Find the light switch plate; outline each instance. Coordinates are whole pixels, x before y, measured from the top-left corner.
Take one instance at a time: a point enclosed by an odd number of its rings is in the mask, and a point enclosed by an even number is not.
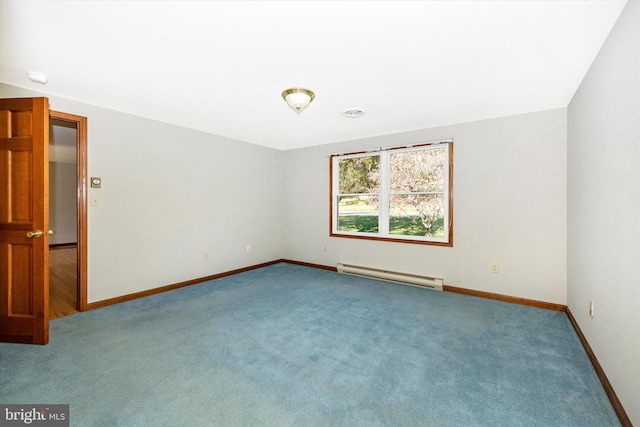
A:
[[[101,188],[101,178],[99,177],[91,177],[90,184],[91,182],[91,188]]]

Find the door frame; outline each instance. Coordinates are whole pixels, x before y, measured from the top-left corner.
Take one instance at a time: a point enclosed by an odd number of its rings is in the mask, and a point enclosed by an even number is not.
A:
[[[77,304],[76,308],[80,312],[88,310],[87,296],[88,278],[88,256],[87,237],[88,233],[87,206],[88,183],[87,164],[87,118],[85,117],[57,111],[49,110],[49,118],[76,124],[77,137],[76,146],[76,176],[77,198]]]

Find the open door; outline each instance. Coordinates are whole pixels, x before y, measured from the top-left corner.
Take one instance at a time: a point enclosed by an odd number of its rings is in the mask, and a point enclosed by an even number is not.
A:
[[[22,99],[0,99],[0,341],[47,344],[49,337],[49,300],[48,289],[49,181],[48,146],[49,142],[49,104],[47,98],[26,98]]]

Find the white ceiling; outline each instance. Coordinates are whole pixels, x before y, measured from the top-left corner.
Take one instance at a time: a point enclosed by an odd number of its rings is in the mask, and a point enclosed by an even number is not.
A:
[[[349,1],[232,1],[140,1],[0,1],[0,82],[14,85],[273,148],[289,149],[567,106],[620,13],[626,1]],[[316,92],[316,100],[298,117],[281,99],[282,90],[295,86],[307,87]],[[47,73],[50,82],[44,86],[27,80],[27,69]],[[368,112],[363,118],[349,119],[339,113],[354,106]]]

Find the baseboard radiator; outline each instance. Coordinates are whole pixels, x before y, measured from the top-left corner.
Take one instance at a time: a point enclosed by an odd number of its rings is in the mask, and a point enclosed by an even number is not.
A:
[[[339,273],[348,274],[365,277],[413,286],[443,291],[443,279],[405,273],[397,272],[361,266],[357,266],[348,264],[338,263],[337,270]]]

